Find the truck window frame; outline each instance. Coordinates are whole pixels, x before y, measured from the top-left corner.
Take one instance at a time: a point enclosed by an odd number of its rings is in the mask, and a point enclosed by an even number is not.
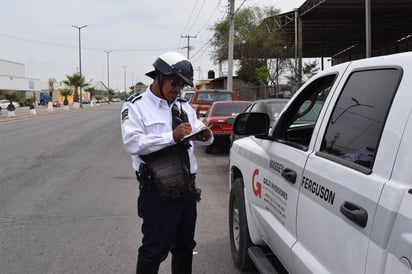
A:
[[[340,94],[333,107],[332,112],[327,122],[327,126],[323,135],[320,150],[315,154],[317,155],[356,170],[365,174],[371,174],[379,147],[380,140],[395,96],[402,78],[403,72],[401,68],[397,67],[379,67],[377,68],[367,68],[355,70],[348,76]],[[369,123],[362,132],[354,133],[348,126],[355,127],[355,122],[358,127],[363,123]],[[349,141],[353,142],[362,137],[362,140],[358,141],[356,145],[357,149],[349,148]],[[341,140],[347,140],[346,146],[340,145]],[[352,120],[348,119],[349,114],[357,117]],[[335,132],[335,140],[331,139],[332,132]],[[369,134],[370,136],[366,138],[360,135]],[[367,133],[374,130],[375,134]],[[376,114],[372,117],[372,110]],[[340,147],[333,148],[336,144]],[[346,102],[352,102],[349,106]],[[351,122],[345,123],[345,119]],[[377,99],[380,95],[381,99]]]
[[[273,140],[302,150],[307,151],[310,141],[312,138],[313,130],[316,124],[324,104],[337,78],[338,73],[330,73],[332,74],[325,75],[308,84],[293,100],[292,105],[291,103],[278,120],[272,134]],[[307,123],[302,123],[302,118],[310,113],[314,115],[313,119],[306,122]],[[313,109],[315,105],[317,109]],[[302,106],[307,105],[307,108]]]

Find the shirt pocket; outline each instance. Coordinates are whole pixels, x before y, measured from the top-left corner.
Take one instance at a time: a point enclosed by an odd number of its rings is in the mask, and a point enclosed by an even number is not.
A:
[[[145,128],[145,132],[148,134],[157,134],[159,135],[169,130],[171,130],[171,126],[165,120],[157,119],[144,119],[143,122]]]

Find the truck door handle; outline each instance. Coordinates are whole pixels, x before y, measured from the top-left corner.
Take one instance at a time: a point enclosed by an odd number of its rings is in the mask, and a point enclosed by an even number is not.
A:
[[[340,212],[345,216],[356,224],[362,227],[362,228],[366,227],[368,216],[368,214],[366,210],[359,206],[350,202],[346,201],[340,206]]]
[[[293,184],[295,184],[297,175],[295,171],[288,168],[284,168],[281,173],[281,176],[285,178],[287,180]]]

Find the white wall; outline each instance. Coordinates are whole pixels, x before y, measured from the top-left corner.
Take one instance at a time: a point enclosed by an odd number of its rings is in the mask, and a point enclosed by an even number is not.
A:
[[[18,63],[0,59],[0,75],[14,76],[17,77],[25,77],[25,65],[21,63]]]
[[[41,83],[39,79],[25,78],[25,65],[23,64],[0,59],[0,90],[4,90],[27,91],[37,91],[41,89]]]

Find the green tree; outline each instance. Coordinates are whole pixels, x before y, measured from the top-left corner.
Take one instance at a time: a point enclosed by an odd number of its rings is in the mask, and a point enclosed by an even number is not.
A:
[[[109,104],[115,93],[116,92],[112,89],[110,87],[107,91],[108,97],[108,104]]]
[[[280,44],[279,35],[274,20],[265,20],[265,18],[270,18],[279,13],[279,10],[272,7],[247,7],[238,11],[234,16],[234,27],[235,31],[234,40],[234,58],[240,60],[240,69],[237,71],[239,78],[247,82],[257,83],[262,81],[257,74],[257,69],[263,66],[267,66],[268,59],[279,54],[282,48]],[[221,21],[216,23],[211,29],[214,33],[211,43],[215,50],[212,56],[215,63],[220,63],[227,59],[228,50],[229,30],[230,18],[227,17]],[[263,82],[267,82],[266,78]]]
[[[289,64],[291,73],[292,74],[286,77],[288,79],[288,83],[294,87],[292,91],[296,91],[305,81],[309,79],[319,71],[318,63],[315,59],[314,61],[305,63],[304,64],[302,68],[302,75],[300,75],[299,70],[294,63],[295,62],[290,62]]]
[[[277,87],[279,84],[279,79],[282,74],[289,71],[291,59],[283,57],[285,53],[283,52],[279,52],[279,57],[272,59],[271,58],[268,62],[268,77],[270,84],[271,84]]]
[[[103,98],[103,97],[99,95],[100,96],[97,96],[95,97],[97,101],[96,103],[100,103],[100,102]]]
[[[304,65],[302,69],[303,76],[305,77],[305,80],[307,80],[311,78],[313,76],[318,73],[319,69],[319,65],[317,61],[318,60],[314,60],[314,61],[306,63]]]
[[[9,101],[9,105],[7,106],[7,110],[10,111],[15,111],[15,107],[13,103],[14,102],[18,102],[21,98],[21,97],[17,92],[13,91],[9,91],[4,94],[5,99]]]
[[[71,96],[73,93],[73,89],[68,87],[63,87],[65,88],[60,88],[59,91],[62,97],[63,96],[64,98],[63,105],[66,106],[68,105],[68,96]]]
[[[94,95],[95,95],[96,91],[95,87],[88,87],[84,90],[90,94],[90,100],[92,100]]]
[[[34,109],[35,107],[34,103],[36,99],[34,98],[36,97],[29,97],[25,99],[26,103],[28,104],[30,109]]]
[[[48,81],[49,89],[49,102],[52,102],[53,101],[53,97],[54,85],[55,80],[51,78],[50,77]]]
[[[82,75],[81,77],[79,73],[75,73],[72,75],[66,75],[67,78],[68,79],[63,81],[65,84],[74,88],[73,101],[74,102],[79,102],[79,98],[78,89],[80,87],[82,88],[88,86],[88,85],[85,81],[85,77]]]
[[[268,77],[268,72],[267,68],[266,63],[265,61],[261,59],[252,58],[250,59],[243,59],[240,61],[241,65],[237,71],[237,76],[244,81],[248,83],[252,83],[257,85],[262,83],[266,85]]]

